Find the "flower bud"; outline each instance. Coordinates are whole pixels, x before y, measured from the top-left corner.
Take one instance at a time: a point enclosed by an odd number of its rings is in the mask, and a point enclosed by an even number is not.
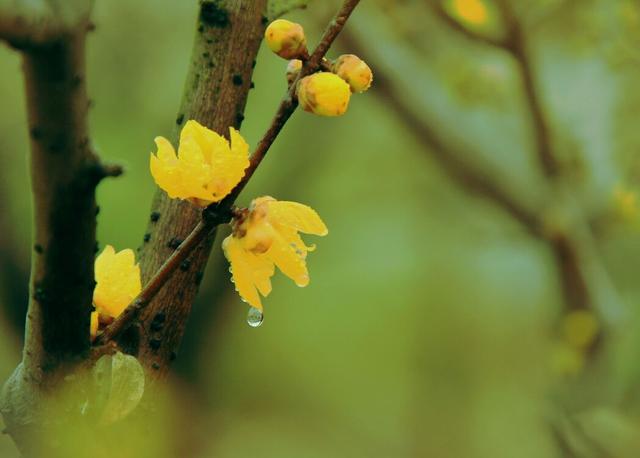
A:
[[[342,79],[333,73],[327,72],[319,72],[304,78],[298,83],[297,94],[300,105],[304,110],[322,116],[339,116],[344,114],[347,109],[351,93],[349,85]]]
[[[298,59],[290,60],[287,66],[286,73],[288,84],[292,84],[297,77],[302,67],[302,61]]]
[[[341,55],[333,64],[333,72],[348,83],[352,92],[360,93],[366,91],[371,85],[373,79],[373,75],[369,66],[361,59],[357,56],[352,54]]]
[[[265,32],[265,38],[268,46],[274,53],[286,59],[293,59],[301,56],[307,53],[306,43],[306,39],[303,28],[300,24],[295,23],[283,19],[279,19],[272,22],[267,28]]]

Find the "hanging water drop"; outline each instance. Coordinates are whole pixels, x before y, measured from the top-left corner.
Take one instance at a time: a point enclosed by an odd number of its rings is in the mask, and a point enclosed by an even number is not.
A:
[[[250,307],[247,316],[247,322],[250,327],[256,328],[262,325],[264,318],[263,312],[259,309],[254,307]]]

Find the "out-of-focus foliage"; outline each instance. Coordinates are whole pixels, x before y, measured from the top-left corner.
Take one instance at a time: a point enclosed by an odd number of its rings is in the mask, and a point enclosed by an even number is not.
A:
[[[143,432],[110,431],[145,450],[134,456],[263,457],[343,457],[536,458],[562,456],[562,445],[577,456],[638,457],[640,354],[639,300],[640,238],[636,215],[635,200],[616,190],[633,193],[640,188],[640,134],[636,119],[640,110],[640,9],[634,0],[512,0],[527,33],[556,151],[572,172],[570,178],[582,206],[593,216],[600,253],[623,306],[600,311],[607,318],[607,352],[584,372],[564,377],[575,358],[562,353],[562,296],[556,262],[546,246],[525,233],[510,217],[490,204],[463,193],[429,158],[427,149],[394,114],[390,101],[376,95],[376,84],[340,119],[322,119],[300,111],[295,114],[240,200],[245,205],[257,194],[304,202],[316,208],[332,231],[309,262],[314,281],[302,290],[277,277],[264,324],[256,331],[245,324],[246,306],[236,297],[217,246],[183,349],[176,362],[178,369],[167,403],[159,401],[158,416],[145,416]],[[471,41],[452,30],[420,0],[363,1],[346,29],[351,41],[340,41],[329,57],[355,51],[377,71],[404,88],[401,101],[459,145],[469,145],[513,191],[532,201],[546,191],[533,152],[528,118],[517,68],[505,52]],[[154,137],[171,133],[188,62],[197,3],[112,0],[95,4],[96,31],[90,36],[88,84],[92,99],[91,124],[97,149],[109,160],[125,162],[128,174],[100,186],[99,238],[102,246],[137,247],[142,239],[154,186],[147,167]],[[26,124],[18,55],[6,48],[0,48],[0,137],[2,226],[11,229],[11,245],[25,263],[31,246]],[[285,64],[261,50],[242,134],[254,147],[286,88]],[[315,2],[290,17],[304,24],[311,49],[338,1]],[[0,319],[0,376],[7,376],[18,358],[18,332]],[[1,456],[16,456],[7,436],[0,440]],[[225,294],[215,294],[216,285],[226,285]],[[0,281],[0,293],[13,287]]]

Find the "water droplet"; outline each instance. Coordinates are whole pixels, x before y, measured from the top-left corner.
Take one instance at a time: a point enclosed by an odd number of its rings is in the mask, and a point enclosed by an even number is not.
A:
[[[247,316],[247,322],[250,327],[256,328],[262,325],[264,318],[262,311],[254,307],[250,307]]]

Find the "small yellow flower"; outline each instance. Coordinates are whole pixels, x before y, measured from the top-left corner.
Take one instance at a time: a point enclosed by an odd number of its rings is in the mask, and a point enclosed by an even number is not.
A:
[[[99,325],[99,314],[97,311],[93,311],[90,316],[90,334],[92,341],[96,336],[98,331]]]
[[[237,130],[230,128],[230,142],[215,132],[201,125],[193,119],[186,123],[181,132],[177,157],[172,144],[163,137],[157,137],[155,141],[158,149],[157,155],[151,154],[150,161],[150,169],[155,182],[172,198],[188,200],[197,205],[204,206],[221,200],[230,193],[242,178],[249,163],[249,147]]]
[[[373,75],[369,66],[361,59],[357,56],[352,54],[346,54],[340,56],[333,65],[333,71],[336,74],[347,82],[351,88],[352,92],[359,93],[363,92],[369,89],[373,80]]]
[[[269,24],[265,32],[265,39],[269,48],[276,54],[286,59],[293,59],[301,56],[307,53],[306,43],[306,39],[303,27],[299,24],[283,19],[278,19]]]
[[[271,293],[271,280],[276,266],[299,286],[304,287],[310,282],[306,262],[307,252],[315,250],[314,246],[309,247],[304,244],[298,232],[323,236],[328,233],[326,226],[316,212],[308,206],[296,202],[278,201],[271,197],[265,196],[254,200],[246,213],[233,221],[233,233],[224,240],[222,246],[226,257],[230,263],[235,288],[243,299],[256,309],[263,309],[259,293],[265,297]]]
[[[622,185],[616,185],[613,192],[613,204],[618,215],[623,221],[630,222],[634,220],[638,215],[638,196],[633,190],[629,189]]]
[[[308,76],[299,81],[297,90],[297,94],[300,105],[304,110],[322,116],[339,116],[344,114],[347,110],[351,94],[350,86],[340,77],[330,72],[320,72]]]
[[[112,246],[107,245],[101,254],[95,260],[95,275],[96,285],[93,297],[94,304],[99,315],[116,318],[141,291],[140,267],[135,263],[135,253],[130,249],[125,249],[117,253]]]
[[[484,24],[488,21],[489,15],[486,5],[482,0],[452,0],[450,6],[455,16],[464,21],[474,25],[480,25]]]
[[[563,324],[563,328],[564,340],[571,346],[577,349],[587,349],[595,342],[600,330],[600,325],[598,320],[594,313],[588,310],[576,310],[569,313],[564,317]]]

